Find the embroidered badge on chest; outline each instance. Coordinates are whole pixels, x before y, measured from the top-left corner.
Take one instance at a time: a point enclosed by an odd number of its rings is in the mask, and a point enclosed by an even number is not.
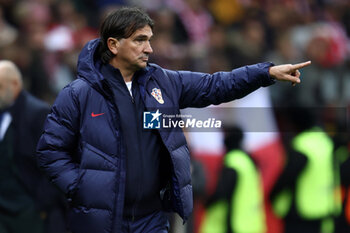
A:
[[[164,99],[163,101],[161,90],[157,88],[153,88],[151,94],[160,104],[164,104]]]

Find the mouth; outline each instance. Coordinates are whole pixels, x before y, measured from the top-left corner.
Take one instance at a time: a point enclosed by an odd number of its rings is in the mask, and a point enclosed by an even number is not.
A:
[[[143,62],[148,62],[149,57],[147,56],[142,56],[141,59]]]

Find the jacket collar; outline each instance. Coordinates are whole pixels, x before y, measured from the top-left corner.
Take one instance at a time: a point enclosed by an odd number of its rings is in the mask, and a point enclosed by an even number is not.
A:
[[[8,110],[12,117],[15,124],[19,121],[18,120],[22,114],[22,112],[25,107],[25,103],[26,95],[28,95],[28,93],[26,91],[22,90],[17,97],[14,103],[8,109]]]

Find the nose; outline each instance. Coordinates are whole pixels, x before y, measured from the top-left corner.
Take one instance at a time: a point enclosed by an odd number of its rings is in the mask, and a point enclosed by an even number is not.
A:
[[[153,50],[151,46],[150,41],[148,41],[145,46],[144,52],[148,54],[154,53],[153,52]]]

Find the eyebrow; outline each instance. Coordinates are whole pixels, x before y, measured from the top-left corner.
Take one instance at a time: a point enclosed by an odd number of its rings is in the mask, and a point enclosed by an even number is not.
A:
[[[151,37],[146,36],[148,35],[140,34],[142,35],[139,35],[134,38],[135,40],[140,39],[147,40],[149,37],[149,39],[153,38],[153,34]]]

